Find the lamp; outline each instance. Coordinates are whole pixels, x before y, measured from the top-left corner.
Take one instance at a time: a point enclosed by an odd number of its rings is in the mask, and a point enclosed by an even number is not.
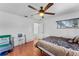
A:
[[[40,16],[44,16],[44,13],[42,12],[39,13]]]

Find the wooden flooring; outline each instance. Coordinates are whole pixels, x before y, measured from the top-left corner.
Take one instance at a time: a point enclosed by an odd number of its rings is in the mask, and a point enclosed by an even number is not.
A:
[[[18,46],[14,48],[12,52],[8,53],[7,57],[8,56],[45,56],[45,53],[41,53],[41,51],[37,48],[34,46],[34,41],[31,41],[31,42]]]

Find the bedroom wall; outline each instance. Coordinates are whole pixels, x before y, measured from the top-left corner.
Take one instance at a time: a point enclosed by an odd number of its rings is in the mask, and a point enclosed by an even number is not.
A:
[[[27,42],[31,41],[32,39],[32,31],[31,27],[32,25],[31,20],[23,17],[12,14],[4,12],[1,12],[0,10],[0,35],[3,35],[10,34],[14,37],[15,45],[15,46],[18,45],[18,41],[17,36],[18,33],[22,33],[26,35]],[[30,23],[29,24],[29,22],[30,22]]]
[[[44,22],[45,26],[44,29],[45,27],[44,31],[44,35],[45,37],[48,36],[61,36],[65,37],[72,38],[77,35],[79,35],[79,29],[57,29],[57,26],[56,21],[60,20],[64,20],[74,18],[79,18],[79,12],[73,12],[75,13],[61,15],[59,16],[60,15],[56,16],[55,16],[49,19],[46,19],[45,24]]]

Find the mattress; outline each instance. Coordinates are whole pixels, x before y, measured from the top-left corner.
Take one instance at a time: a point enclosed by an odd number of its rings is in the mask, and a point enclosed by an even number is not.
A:
[[[0,46],[0,54],[3,52],[7,51],[12,49],[12,45],[8,44],[7,44],[3,46]]]

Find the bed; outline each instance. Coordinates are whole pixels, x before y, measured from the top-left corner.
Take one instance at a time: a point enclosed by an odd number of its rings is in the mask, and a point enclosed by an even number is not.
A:
[[[0,56],[7,54],[9,50],[10,51],[13,47],[13,45],[11,41],[11,35],[0,35]]]
[[[39,49],[45,52],[49,55],[54,56],[52,55],[57,56],[79,56],[79,45],[74,43],[70,43],[67,41],[72,39],[70,38],[66,38],[53,36],[48,36],[50,37],[43,38],[42,40],[38,40],[38,41],[36,45]]]

